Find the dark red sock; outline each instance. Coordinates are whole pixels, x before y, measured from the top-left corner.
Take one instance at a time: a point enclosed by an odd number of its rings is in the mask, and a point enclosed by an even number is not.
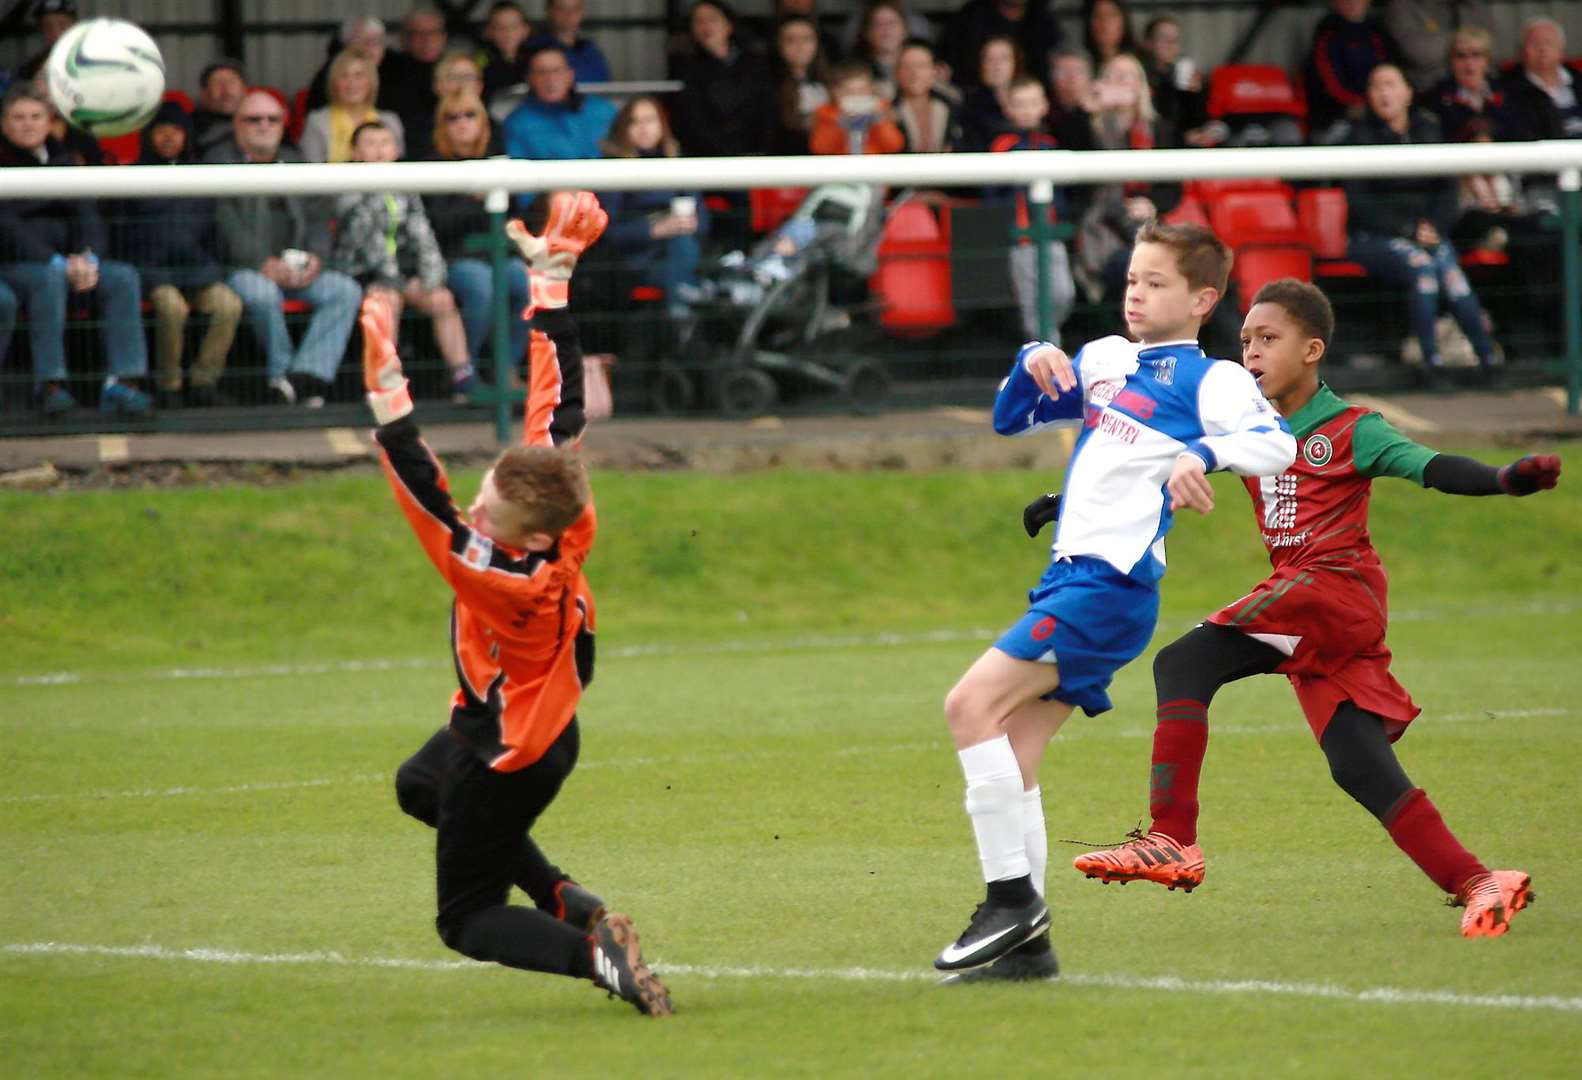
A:
[[[1152,830],[1164,833],[1184,845],[1195,844],[1198,813],[1198,785],[1208,737],[1206,703],[1188,699],[1179,699],[1158,704],[1150,780],[1150,812],[1152,816]]]
[[[1437,886],[1455,896],[1469,878],[1489,871],[1480,861],[1462,846],[1445,824],[1433,803],[1422,789],[1413,788],[1401,797],[1384,815],[1382,822],[1392,839]]]

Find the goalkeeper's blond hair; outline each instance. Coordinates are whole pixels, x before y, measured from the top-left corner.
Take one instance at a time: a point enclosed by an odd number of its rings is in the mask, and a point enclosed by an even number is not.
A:
[[[504,450],[495,462],[492,472],[495,489],[504,501],[519,514],[522,531],[529,533],[541,532],[556,537],[580,517],[590,498],[588,479],[579,453],[572,448],[537,445],[517,445]]]

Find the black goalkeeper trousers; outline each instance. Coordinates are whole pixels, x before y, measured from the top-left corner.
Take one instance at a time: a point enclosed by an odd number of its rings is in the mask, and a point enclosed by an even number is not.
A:
[[[554,887],[566,876],[546,859],[528,832],[556,795],[577,761],[580,739],[575,719],[536,763],[511,773],[492,770],[444,727],[397,770],[396,795],[403,811],[436,828],[437,931],[448,946],[472,958],[527,969],[569,974],[583,970],[580,954],[586,947],[586,935],[545,912],[507,905],[510,887],[518,884],[541,909],[555,906]]]
[[[1277,649],[1239,631],[1205,622],[1162,649],[1155,657],[1154,671],[1157,699],[1160,704],[1183,699],[1198,701],[1208,706],[1221,686],[1253,675],[1274,673],[1287,657]],[[1413,786],[1396,757],[1381,718],[1347,700],[1337,707],[1319,742],[1335,782],[1380,821]]]

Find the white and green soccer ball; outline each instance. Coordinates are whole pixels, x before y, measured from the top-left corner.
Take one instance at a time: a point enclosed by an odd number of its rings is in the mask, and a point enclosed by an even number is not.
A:
[[[144,30],[128,21],[111,18],[96,18],[75,25],[54,44],[46,63],[48,89],[57,108],[68,122],[97,138],[125,134],[143,127],[160,107],[165,87],[165,65],[156,43]]]

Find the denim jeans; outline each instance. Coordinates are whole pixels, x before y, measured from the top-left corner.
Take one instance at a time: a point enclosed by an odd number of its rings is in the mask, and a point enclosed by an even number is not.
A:
[[[1038,314],[1037,249],[1032,243],[1012,245],[1009,254],[1010,277],[1020,312],[1023,336],[1027,341],[1039,340]],[[1049,277],[1047,283],[1050,313],[1049,341],[1057,346],[1061,343],[1060,328],[1071,313],[1075,298],[1075,286],[1065,245],[1057,240],[1047,243],[1049,255]]]
[[[679,305],[678,285],[697,285],[697,269],[701,260],[701,251],[697,236],[693,234],[680,234],[675,236],[650,242],[646,248],[623,256],[627,268],[638,275],[642,283],[660,288],[665,292],[667,301],[673,309]]]
[[[357,316],[363,292],[354,280],[334,270],[322,270],[307,287],[284,289],[255,269],[239,269],[231,273],[226,282],[240,298],[265,351],[267,376],[274,380],[293,370],[333,382]],[[284,299],[302,300],[314,308],[300,348],[294,351],[281,307]]]
[[[0,281],[0,366],[3,366],[9,355],[9,347],[14,330],[18,303],[15,292],[4,281]]]
[[[1435,328],[1441,294],[1445,297],[1452,315],[1467,337],[1482,364],[1490,364],[1494,358],[1493,345],[1483,321],[1483,312],[1448,241],[1427,249],[1405,238],[1358,232],[1350,237],[1347,256],[1364,267],[1368,274],[1395,285],[1407,286],[1409,324],[1421,347],[1425,364],[1436,366],[1441,363]]]
[[[454,296],[463,322],[469,355],[475,367],[483,360],[493,359],[484,350],[491,337],[494,324],[494,294],[492,269],[487,261],[463,258],[448,262],[447,283]],[[521,361],[525,354],[529,324],[520,316],[528,301],[528,279],[525,264],[513,257],[506,265],[510,322],[510,354],[513,366]]]
[[[27,311],[35,381],[41,382],[63,381],[67,376],[64,343],[68,289],[64,266],[43,262],[0,264],[0,278]],[[105,259],[99,264],[99,281],[93,293],[102,312],[108,375],[119,376],[140,376],[146,374],[148,363],[142,324],[140,278],[131,264]]]

